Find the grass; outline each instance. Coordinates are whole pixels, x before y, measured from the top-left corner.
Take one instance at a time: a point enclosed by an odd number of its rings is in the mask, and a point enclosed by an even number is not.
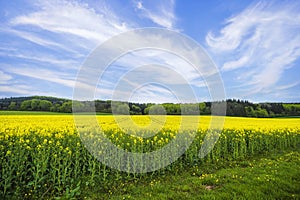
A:
[[[207,166],[198,166],[176,174],[169,173],[164,175],[153,178],[131,181],[133,182],[122,182],[120,181],[108,188],[102,188],[101,185],[96,183],[96,187],[84,186],[80,197],[86,199],[300,199],[300,149],[292,151],[275,152],[256,158],[240,161]]]
[[[70,115],[73,113],[61,113],[53,112],[37,111],[0,111],[0,115]]]
[[[0,110],[0,115],[72,115],[72,113],[67,113],[53,112],[37,111],[6,111]],[[97,112],[96,115],[113,115],[110,113],[103,113]],[[95,114],[93,113],[88,113],[86,112],[82,114],[86,115]]]

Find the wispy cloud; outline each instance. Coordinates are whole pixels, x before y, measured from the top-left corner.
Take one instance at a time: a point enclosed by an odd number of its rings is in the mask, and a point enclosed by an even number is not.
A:
[[[110,8],[105,0],[92,3],[94,8],[89,4],[82,1],[73,0],[33,1],[29,0],[26,12],[15,13],[15,15],[7,15],[8,18],[1,22],[3,26],[0,29],[1,36],[4,35],[0,41],[1,45],[0,50],[0,66],[4,71],[0,76],[2,83],[7,83],[8,80],[20,81],[26,86],[30,86],[23,79],[29,80],[35,82],[39,80],[42,84],[49,85],[53,84],[55,88],[59,85],[63,87],[72,89],[76,81],[76,72],[82,64],[86,56],[101,43],[115,35],[128,30],[139,27],[139,18],[124,18]],[[131,7],[133,13],[136,17],[137,12],[142,16],[148,18],[153,22],[161,26],[173,29],[176,18],[174,12],[175,2],[172,0],[168,0],[149,7],[142,2],[136,2],[136,10]],[[108,84],[103,88],[97,89],[96,92],[101,92],[106,95],[111,94],[113,89]],[[23,91],[16,84],[10,84],[16,89],[11,89],[12,92],[18,94],[27,94],[28,89]],[[87,83],[80,82],[79,85],[86,88],[92,87]],[[116,71],[112,73],[113,78],[119,72]],[[10,88],[6,85],[4,92]],[[103,82],[109,83],[108,79]],[[39,91],[31,88],[32,91]]]
[[[292,88],[297,86],[300,85],[300,81],[297,81],[286,85],[283,85],[276,88],[279,90],[284,90]]]
[[[40,63],[40,67],[42,67],[46,65],[53,65],[57,67],[72,68],[76,67],[80,64],[74,59],[73,60],[69,59],[60,59],[52,55],[34,52],[28,52],[30,51],[24,53],[26,53],[26,54],[15,52],[17,53],[8,53],[0,52],[0,56],[6,57],[7,58],[12,57],[10,58],[15,58],[22,59],[24,62],[27,61],[33,62]]]
[[[175,7],[175,1],[173,0],[164,0],[162,1],[157,1],[153,4],[152,4],[151,8],[145,5],[143,1],[134,1],[135,7],[136,7],[136,11],[141,14],[141,16],[149,19],[156,24],[163,27],[171,29],[175,28],[176,17],[174,13]]]
[[[54,96],[64,96],[64,94],[59,94],[55,91],[51,91],[49,92],[45,91],[44,85],[48,83],[53,83],[65,87],[67,87],[69,91],[72,91],[74,86],[84,89],[83,91],[91,91],[95,92],[95,96],[102,99],[111,99],[113,91],[113,88],[109,88],[109,89],[97,87],[94,83],[88,83],[79,81],[81,80],[76,80],[76,76],[69,73],[56,70],[52,70],[29,66],[22,65],[22,67],[7,67],[6,72],[9,72],[11,74],[34,79],[39,81],[40,84],[39,87],[34,87],[31,85],[22,85],[14,83],[9,85],[4,85],[0,87],[2,92],[10,92],[25,95],[37,95],[46,94]],[[81,99],[83,100],[86,98],[82,94]],[[3,76],[7,76],[7,74],[3,73]],[[12,76],[6,78],[9,80]],[[91,98],[87,100],[92,100]],[[0,75],[1,78],[1,72]]]
[[[0,31],[6,33],[14,35],[17,37],[22,38],[25,40],[29,41],[36,44],[47,48],[56,50],[58,48],[64,51],[66,51],[74,53],[78,53],[78,52],[71,48],[70,45],[65,45],[56,41],[55,41],[32,32],[27,31],[23,31],[10,28],[2,28]],[[18,49],[13,49],[16,50]]]
[[[30,77],[35,79],[39,79],[45,81],[47,81],[63,85],[64,86],[72,88],[74,85],[75,84],[74,77],[70,76],[70,74],[57,71],[53,70],[44,69],[35,67],[36,68],[30,67],[22,66],[22,68],[16,67],[12,67],[7,69],[8,72],[14,74],[22,76]]]
[[[1,62],[0,68],[11,75],[0,73],[1,83],[7,83],[8,80],[20,81],[27,86],[27,83],[23,81],[24,77],[29,78],[33,81],[40,80],[41,84],[49,85],[49,83],[66,87],[71,91],[75,83],[76,75],[75,70],[78,69],[88,54],[103,41],[117,34],[132,28],[130,24],[130,20],[125,21],[120,18],[112,11],[107,7],[104,1],[97,2],[98,7],[97,11],[92,8],[87,4],[79,1],[74,0],[68,1],[63,0],[43,1],[27,1],[34,9],[23,12],[1,22],[0,34],[6,36],[0,39],[1,45],[0,52]],[[22,93],[22,88],[18,89],[16,84],[11,84],[8,86],[3,86],[1,92],[6,92],[11,85],[11,93],[22,94],[27,94],[25,90]],[[60,93],[54,92],[58,96],[63,95],[64,91],[60,91]],[[31,89],[32,94],[38,90]],[[52,90],[48,87],[43,90]]]
[[[0,84],[7,84],[8,81],[12,79],[12,76],[3,72],[4,71],[0,71]]]
[[[9,97],[7,95],[3,95],[3,93],[8,94],[28,95],[33,95],[33,92],[36,95],[40,95],[51,96],[51,95],[55,96],[55,93],[43,92],[40,91],[33,87],[26,86],[18,84],[12,84],[10,85],[0,85],[0,90],[1,92],[0,96],[1,98],[5,97]]]
[[[300,6],[299,2],[295,2],[287,4],[282,3],[274,4],[266,2],[259,2],[250,6],[238,14],[226,20],[224,27],[217,33],[209,32],[206,37],[206,42],[212,55],[214,56],[224,73],[234,70],[238,73],[239,82],[244,83],[246,82],[248,86],[248,92],[254,93],[258,93],[271,88],[276,85],[283,75],[285,70],[293,66],[293,63],[300,57],[300,15],[299,10]],[[251,72],[251,76],[248,75],[247,71]]]
[[[16,26],[25,25],[29,25],[37,27],[55,33],[70,35],[76,36],[84,39],[88,41],[99,43],[110,37],[123,31],[128,31],[129,25],[124,22],[120,19],[112,12],[108,10],[103,1],[99,6],[103,6],[101,14],[97,12],[86,4],[81,4],[76,1],[55,0],[51,1],[39,1],[35,4],[40,8],[38,11],[25,15],[21,15],[11,20],[11,25]]]
[[[150,83],[148,84],[138,88],[134,91],[133,92],[130,97],[130,102],[140,102],[159,103],[170,102],[179,103],[181,98],[176,95],[178,94],[174,94],[174,91],[171,91],[170,88],[164,87],[163,86]]]
[[[7,95],[3,95],[3,93],[7,94],[8,93],[12,93],[20,95],[32,95],[32,89],[26,88],[25,90],[23,85],[17,85],[13,84],[9,86],[7,85],[0,85],[1,94],[0,95],[1,98],[5,97],[9,97]]]
[[[148,50],[144,50],[134,51],[123,56],[119,58],[116,62],[117,65],[122,66],[131,66],[128,68],[136,68],[149,65],[149,68],[142,68],[138,69],[142,75],[146,75],[150,77],[154,77],[159,81],[165,83],[180,84],[189,83],[193,84],[197,84],[199,79],[201,78],[201,74],[188,62],[179,56],[163,50],[146,49]],[[176,74],[181,76],[184,79],[171,78],[171,71],[174,76]],[[189,50],[181,49],[185,54]],[[158,65],[161,67],[156,67],[154,71],[153,65]],[[205,72],[209,71],[209,69],[203,70],[203,76]],[[162,43],[171,41],[160,41]],[[198,67],[202,67],[200,64]]]
[[[237,60],[229,61],[223,64],[223,65],[222,69],[226,71],[233,70],[241,67],[247,64],[248,63],[250,58],[248,57],[250,56],[244,56],[242,57]]]

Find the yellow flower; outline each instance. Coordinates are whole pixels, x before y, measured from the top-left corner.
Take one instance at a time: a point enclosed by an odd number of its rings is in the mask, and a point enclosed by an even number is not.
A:
[[[6,156],[11,155],[11,151],[9,149],[6,153]]]

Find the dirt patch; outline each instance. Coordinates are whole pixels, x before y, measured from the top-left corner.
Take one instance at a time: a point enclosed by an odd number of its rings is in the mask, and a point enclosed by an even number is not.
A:
[[[204,189],[208,190],[212,190],[217,187],[213,185],[208,185],[204,187],[206,188]]]

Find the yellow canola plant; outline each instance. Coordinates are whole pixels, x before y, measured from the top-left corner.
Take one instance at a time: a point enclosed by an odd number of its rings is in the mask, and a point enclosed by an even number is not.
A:
[[[81,126],[85,139],[95,146],[103,146],[102,139],[94,133],[95,127],[89,125],[89,119],[94,118],[103,131],[106,137],[119,148],[132,152],[144,153],[154,151],[163,147],[176,138],[180,133],[184,132],[187,138],[194,137],[193,142],[181,158],[164,170],[174,170],[183,169],[187,167],[200,166],[204,163],[215,163],[240,159],[245,159],[250,156],[254,156],[261,153],[276,150],[281,150],[300,147],[300,118],[280,118],[266,119],[225,117],[224,128],[212,151],[204,158],[200,158],[198,154],[211,121],[212,116],[121,116],[83,116],[82,119],[86,119],[85,123],[75,124],[73,115],[0,115],[0,178],[0,199],[7,199],[18,190],[25,199],[39,198],[43,193],[57,193],[61,194],[69,187],[74,188],[78,182],[84,178],[92,183],[97,178],[104,181],[110,180],[131,179],[130,175],[111,169],[97,161],[95,157],[88,152],[80,139],[76,126]],[[100,156],[106,150],[103,148],[97,152]],[[163,173],[162,169],[158,174]]]
[[[95,116],[103,130],[118,129],[122,129],[126,130],[133,129],[149,130],[153,129],[156,130],[159,128],[178,130],[183,122],[182,122],[184,118],[184,127],[197,127],[200,129],[207,129],[211,120],[211,116],[200,116],[202,117],[194,116],[139,116],[141,115],[125,116],[120,115],[118,116]],[[18,134],[24,134],[30,132],[31,129],[38,129],[40,134],[44,134],[46,135],[54,129],[61,133],[68,134],[73,134],[76,132],[76,128],[73,117],[72,115],[34,115],[36,116],[28,115],[0,115],[0,123],[1,133],[5,132],[5,135]],[[266,130],[271,129],[300,128],[300,118],[253,118],[231,117],[225,117],[224,129],[264,129]],[[7,131],[12,129],[17,129],[17,131]]]

